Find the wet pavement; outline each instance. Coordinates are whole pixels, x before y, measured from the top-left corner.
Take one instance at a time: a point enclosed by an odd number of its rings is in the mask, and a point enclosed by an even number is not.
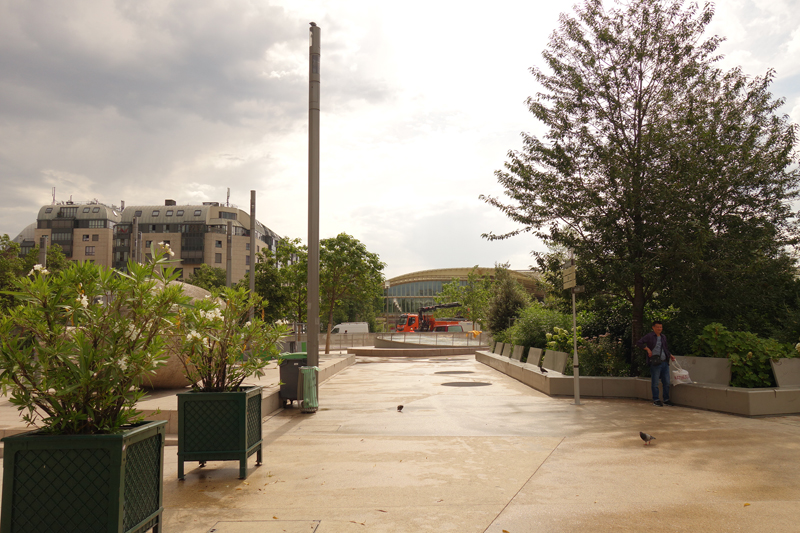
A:
[[[551,398],[485,366],[469,355],[447,357],[361,359],[320,386],[320,411],[307,415],[294,408],[273,413],[264,421],[264,464],[258,468],[251,457],[246,481],[237,479],[238,462],[186,463],[186,481],[177,481],[177,447],[165,448],[164,533],[361,532],[434,532],[719,531],[800,531],[800,417],[752,419],[679,407],[653,407],[648,401],[587,398],[577,407],[571,398]],[[639,430],[653,434],[657,439],[647,447],[639,437]]]

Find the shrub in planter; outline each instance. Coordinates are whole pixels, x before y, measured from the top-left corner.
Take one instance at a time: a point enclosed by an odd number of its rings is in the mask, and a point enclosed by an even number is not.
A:
[[[250,309],[259,308],[259,299],[243,288],[223,288],[182,311],[180,321],[184,336],[182,352],[186,375],[192,384],[192,390],[179,394],[178,477],[184,480],[184,462],[197,460],[202,467],[208,460],[238,460],[240,464],[240,478],[246,477],[246,461],[252,455],[257,453],[257,464],[261,464],[261,387],[249,387],[242,384],[250,376],[263,376],[265,367],[280,354],[280,338],[290,333],[286,326],[266,323],[258,317],[249,320]]]
[[[732,332],[719,323],[713,323],[706,326],[695,341],[692,355],[703,357],[727,357],[731,362],[731,385],[737,387],[755,388],[777,386],[769,363],[770,359],[790,358],[799,356],[795,346],[781,343],[773,339],[763,339],[750,332]]]
[[[164,249],[148,266],[129,262],[127,274],[90,263],[77,263],[55,275],[40,267],[16,282],[12,295],[18,304],[0,318],[0,382],[11,403],[20,409],[24,421],[40,429],[5,439],[2,531],[142,531],[159,524],[161,509],[164,422],[142,423],[143,414],[136,410],[136,403],[144,394],[138,386],[164,360],[162,336],[173,330],[176,309],[185,302],[179,286],[167,286],[176,276],[168,264],[168,249]],[[93,499],[92,512],[76,513],[75,508]],[[30,479],[46,489],[45,497],[39,496]],[[74,481],[77,474],[97,476],[84,482]],[[144,501],[128,494],[147,495]],[[106,489],[96,492],[95,481]],[[33,479],[27,471],[31,468],[37,473]],[[152,475],[135,476],[148,470]]]

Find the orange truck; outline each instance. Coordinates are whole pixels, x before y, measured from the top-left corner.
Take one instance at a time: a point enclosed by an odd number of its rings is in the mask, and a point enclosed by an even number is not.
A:
[[[458,319],[452,318],[436,319],[433,315],[433,311],[439,309],[461,307],[461,303],[453,302],[455,303],[440,304],[431,306],[421,307],[417,314],[401,314],[396,330],[398,332],[420,332],[443,331],[463,331],[461,323]]]

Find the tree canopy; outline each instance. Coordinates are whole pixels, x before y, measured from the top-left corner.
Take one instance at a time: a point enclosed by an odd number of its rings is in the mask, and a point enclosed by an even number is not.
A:
[[[441,293],[435,297],[436,302],[441,304],[455,302],[461,303],[461,307],[444,309],[436,312],[437,316],[453,315],[462,316],[473,323],[473,329],[476,323],[484,327],[487,320],[487,315],[493,282],[490,278],[479,274],[477,264],[468,275],[466,283],[462,283],[457,277],[450,282],[443,285]]]
[[[776,258],[785,256],[785,246],[796,242],[795,218],[789,203],[799,195],[796,144],[797,127],[778,111],[783,102],[769,93],[773,72],[749,79],[739,68],[725,72],[716,66],[719,36],[704,39],[703,34],[714,13],[712,4],[685,6],[683,0],[631,0],[606,11],[601,0],[585,0],[572,15],[562,14],[543,55],[548,70],[534,66],[530,71],[543,90],[527,100],[530,111],[547,129],[543,138],[523,133],[523,150],[508,152],[509,161],[495,174],[509,199],[481,196],[521,226],[507,235],[486,234],[489,239],[506,238],[521,232],[531,232],[549,244],[575,250],[579,274],[589,294],[604,292],[630,301],[632,308],[632,342],[642,335],[645,304],[655,295],[674,287],[712,256],[735,257],[740,234],[768,236]],[[726,260],[725,267],[736,268],[736,261]]]
[[[190,276],[186,279],[186,283],[194,285],[210,291],[221,288],[226,286],[227,280],[227,274],[225,269],[214,267],[204,263],[200,267],[195,269]]]
[[[333,325],[334,312],[338,306],[346,302],[373,301],[381,295],[384,280],[382,271],[385,266],[377,254],[368,251],[365,245],[353,237],[345,233],[340,233],[337,237],[320,240],[320,293],[321,299],[320,312],[328,323],[325,353],[330,353],[330,332]]]

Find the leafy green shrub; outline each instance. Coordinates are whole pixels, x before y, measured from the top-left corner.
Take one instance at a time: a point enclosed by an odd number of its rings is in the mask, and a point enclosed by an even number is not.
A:
[[[730,359],[732,372],[731,385],[737,387],[757,388],[762,387],[775,387],[775,382],[769,361],[773,359],[798,357],[798,352],[795,347],[790,344],[784,344],[770,338],[766,339],[760,338],[753,333],[740,331],[736,332],[729,331],[719,323],[712,323],[705,327],[694,343],[692,355],[702,357],[717,357]]]
[[[625,349],[625,343],[620,339],[615,338],[610,335],[601,336],[592,338],[583,339],[583,343],[578,345],[580,371],[581,375],[593,376],[621,377],[630,375],[630,366],[627,359],[627,353]],[[567,364],[572,365],[571,360]]]
[[[548,341],[546,334],[555,331],[556,327],[571,330],[572,317],[554,310],[545,308],[540,303],[536,302],[522,310],[514,325],[504,331],[504,336],[509,343],[545,349]]]
[[[87,262],[71,264],[67,269],[52,274],[37,264],[29,275],[14,281],[15,292],[8,292],[19,304],[0,317],[0,379],[4,394],[10,391],[10,402],[23,412],[23,420],[29,424],[37,424],[45,431],[61,434],[87,434],[108,433],[143,419],[142,413],[136,410],[136,402],[144,396],[138,386],[165,361],[163,336],[174,331],[176,309],[187,303],[180,284],[172,283],[178,276],[168,265],[168,248],[161,254],[151,249],[155,261],[145,265],[129,262],[127,274]]]
[[[552,333],[547,333],[546,336],[547,341],[546,348],[550,350],[572,353],[574,350],[574,344],[573,334],[571,330],[564,329],[556,326]],[[579,348],[584,344],[584,340],[581,336],[581,327],[577,326],[577,344]]]
[[[184,369],[193,389],[205,392],[221,392],[237,390],[245,379],[253,375],[260,377],[264,375],[264,369],[270,361],[279,357],[279,339],[290,333],[289,327],[265,322],[257,316],[248,321],[249,311],[260,306],[260,298],[255,295],[251,296],[245,288],[222,288],[212,292],[212,297],[198,301],[181,312],[180,323],[184,338],[182,349]]]

